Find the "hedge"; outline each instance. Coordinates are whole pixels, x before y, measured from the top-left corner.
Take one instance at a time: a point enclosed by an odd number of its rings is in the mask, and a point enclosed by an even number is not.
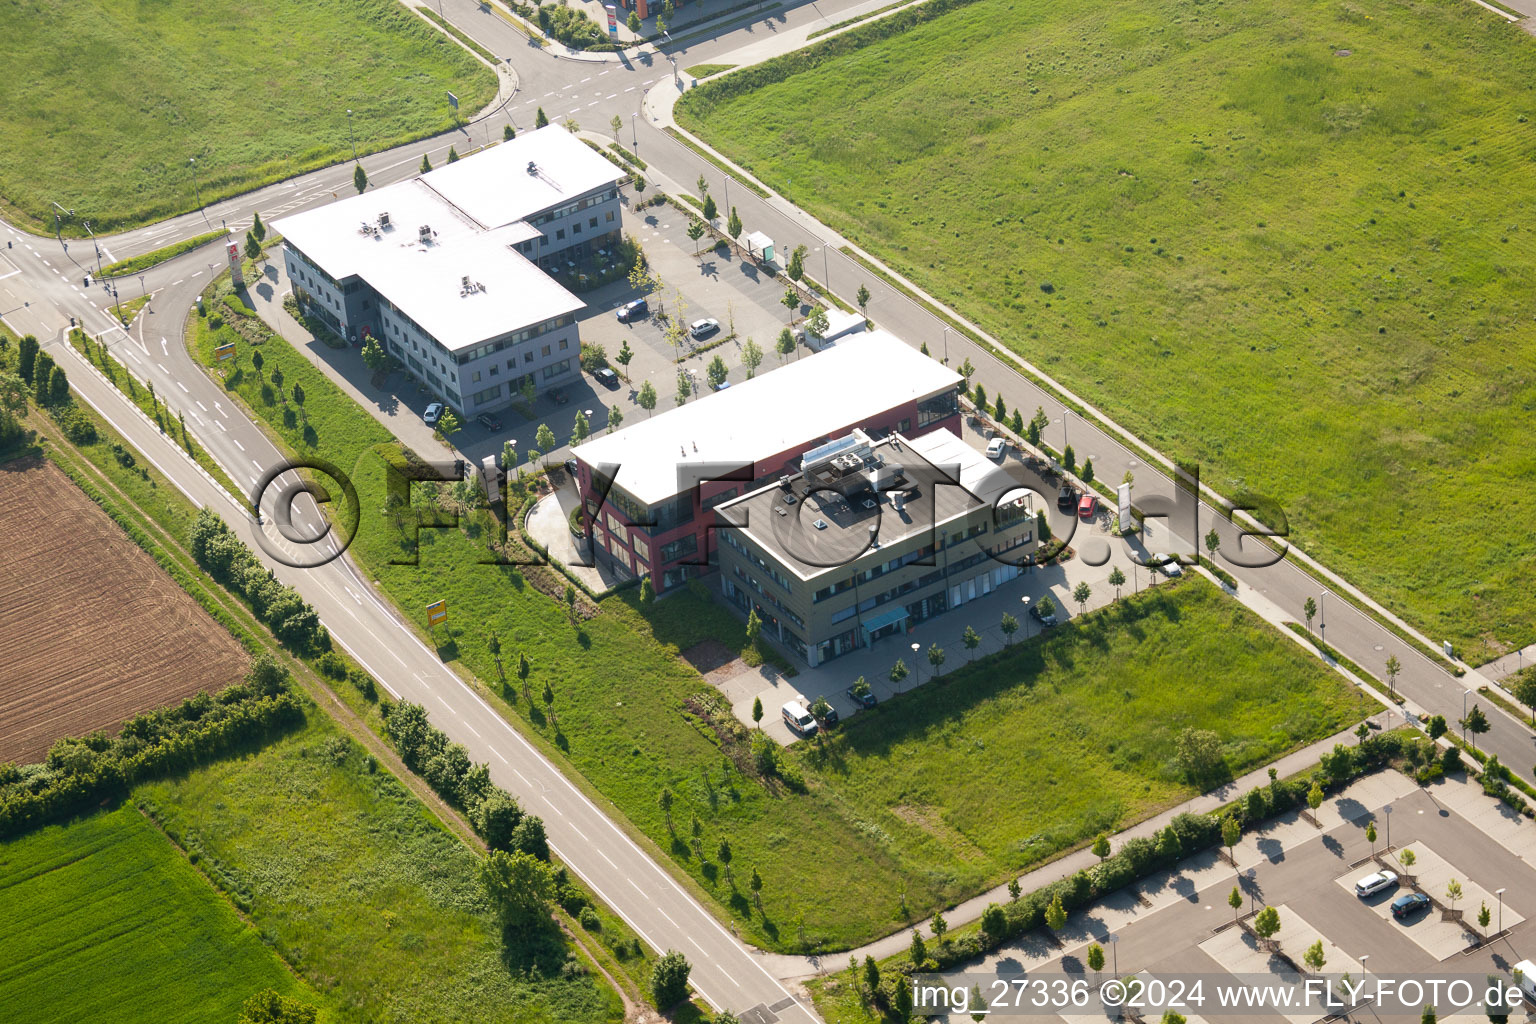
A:
[[[0,764],[0,838],[9,839],[41,824],[127,794],[135,783],[204,764],[251,741],[262,741],[304,720],[304,702],[289,686],[287,672],[265,657],[257,659],[246,679],[212,696],[203,691],[175,706],[158,709],[127,720],[116,738],[97,732],[83,738],[65,738],[54,742],[44,763],[22,767]]]

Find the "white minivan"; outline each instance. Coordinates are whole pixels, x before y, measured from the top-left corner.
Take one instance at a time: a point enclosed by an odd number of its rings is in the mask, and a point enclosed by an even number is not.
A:
[[[784,704],[782,708],[782,715],[786,723],[792,731],[801,736],[806,737],[814,735],[818,730],[817,722],[806,707],[797,702],[792,701]]]

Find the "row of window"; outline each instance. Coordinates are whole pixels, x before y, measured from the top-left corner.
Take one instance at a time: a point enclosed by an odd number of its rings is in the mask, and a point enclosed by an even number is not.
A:
[[[457,353],[456,359],[460,366],[475,360],[565,326],[575,322],[575,314],[566,314],[520,330],[503,337]],[[508,360],[509,370],[515,360]]]
[[[537,227],[552,221],[617,198],[617,188],[613,188],[588,196],[561,207],[556,208],[529,220],[530,225]],[[595,226],[595,217],[592,224]]]
[[[721,542],[737,551],[788,593],[793,594],[793,583],[774,567],[745,545],[736,535],[736,531],[727,529],[715,531]]]
[[[491,377],[499,376],[500,368],[499,364],[491,364],[485,372]],[[558,351],[569,351],[569,339],[562,338],[558,342]],[[474,370],[470,379],[472,383],[479,383],[482,378],[482,370]],[[552,354],[552,349],[550,345],[545,345],[541,347],[540,356],[546,358]],[[524,352],[524,364],[532,364],[535,357],[533,351]],[[517,357],[514,356],[506,360],[506,368],[511,372],[515,367]],[[552,374],[545,373],[547,380]],[[565,366],[569,364],[567,359]]]
[[[756,578],[742,570],[740,566],[733,566],[733,573],[737,579],[741,580],[764,600],[772,605],[785,616],[803,629],[805,625],[804,621],[791,609],[784,604],[776,595],[767,591]]]

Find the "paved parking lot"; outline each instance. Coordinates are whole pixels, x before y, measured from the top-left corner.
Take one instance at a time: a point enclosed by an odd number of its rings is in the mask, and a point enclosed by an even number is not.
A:
[[[1536,907],[1536,874],[1512,843],[1475,825],[1491,801],[1476,784],[1457,777],[1423,789],[1394,771],[1367,777],[1326,801],[1318,813],[1321,829],[1294,812],[1245,837],[1236,850],[1237,868],[1208,851],[1070,917],[1056,944],[1035,932],[996,951],[967,971],[1013,977],[1024,971],[1082,971],[1089,942],[1099,942],[1118,964],[1120,978],[1136,974],[1260,974],[1280,985],[1304,983],[1303,975],[1234,925],[1227,898],[1235,884],[1247,899],[1244,916],[1265,905],[1276,906],[1280,916],[1279,948],[1299,965],[1307,947],[1321,939],[1326,959],[1324,973],[1426,975],[1433,971],[1507,975],[1514,964],[1536,952],[1536,932],[1527,919]],[[1407,923],[1392,921],[1388,906],[1405,888],[1362,901],[1353,895],[1353,881],[1375,870],[1364,828],[1373,819],[1384,834],[1387,806],[1392,807],[1392,848],[1379,835],[1375,850],[1386,857],[1413,848],[1417,859],[1413,872],[1423,886],[1443,886],[1452,874],[1464,885],[1459,907],[1471,923],[1485,898],[1497,932],[1501,914],[1504,934],[1475,949],[1476,930],[1440,920],[1438,909]],[[1204,1016],[1213,1024],[1244,1019],[1205,1007]],[[1097,1024],[1095,1014],[1063,1018],[1073,1024]],[[1293,1024],[1310,1024],[1314,1014],[1288,1017]]]

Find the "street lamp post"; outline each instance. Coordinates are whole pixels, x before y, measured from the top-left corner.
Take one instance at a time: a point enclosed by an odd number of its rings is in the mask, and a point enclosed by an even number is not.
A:
[[[1502,934],[1502,899],[1503,893],[1507,890],[1504,888],[1500,888],[1495,891],[1495,894],[1498,898],[1498,925],[1496,934]]]
[[[1359,960],[1362,970],[1362,975],[1368,974],[1367,962],[1370,958],[1370,954],[1364,954],[1360,956]]]
[[[943,327],[944,349],[944,364],[948,365],[949,361],[948,350],[948,344],[949,328],[946,326]]]
[[[637,116],[637,112],[632,112],[631,116],[632,130],[632,146],[637,155],[638,152],[638,141],[636,120]]]
[[[1321,593],[1320,597],[1319,616],[1319,631],[1320,637],[1326,644],[1326,597],[1328,592],[1324,589]]]
[[[199,211],[203,206],[200,195],[200,184],[197,177],[195,162],[195,157],[189,157],[189,164],[194,181],[194,185]]]
[[[1466,726],[1467,712],[1467,692],[1464,688],[1463,699],[1463,715],[1461,720],[1461,724],[1463,729],[1463,739],[1465,743],[1467,730]]]
[[[349,134],[349,139],[353,150],[354,162],[357,162],[358,158],[357,150],[355,142],[355,134],[353,126],[353,110],[349,108],[347,110]]]
[[[1070,446],[1068,442],[1067,423],[1068,417],[1070,410],[1064,406],[1062,418],[1063,432],[1063,458],[1065,458],[1065,454],[1066,448]]]
[[[1030,638],[1029,613],[1028,615],[1031,597],[1026,595],[1021,598],[1025,611],[1026,641]]]
[[[918,659],[918,655],[920,651],[920,644],[915,642],[910,645],[914,658],[914,666],[913,670],[916,681],[913,686],[920,685],[920,663]]]
[[[671,63],[674,77],[674,85],[680,84],[680,80],[678,74],[676,56],[669,54],[668,58]]]
[[[1389,852],[1392,847],[1390,836],[1390,827],[1391,817],[1393,809],[1390,804],[1384,806],[1383,810],[1385,818],[1386,828],[1386,847]]]
[[[101,254],[101,250],[94,237],[94,234],[88,222],[82,222],[92,241],[95,252],[98,270],[97,278],[102,278]]]
[[[1117,978],[1119,976],[1117,950],[1118,934],[1113,933],[1107,936],[1112,948],[1112,958],[1113,972]]]
[[[148,296],[145,284],[145,274],[138,274],[141,282],[141,298]]]

